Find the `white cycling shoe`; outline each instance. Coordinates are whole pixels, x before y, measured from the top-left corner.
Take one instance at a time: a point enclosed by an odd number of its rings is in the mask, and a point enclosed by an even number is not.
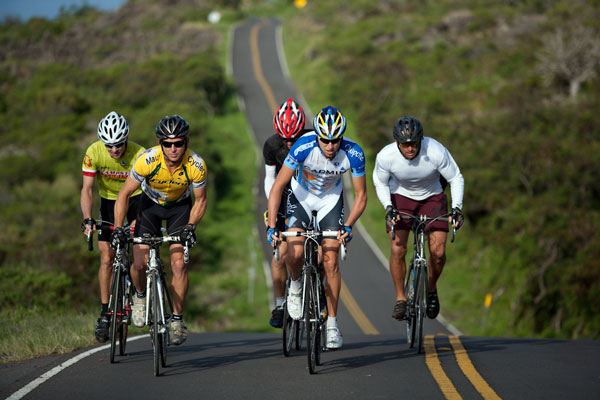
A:
[[[290,288],[288,294],[286,301],[286,305],[288,310],[288,313],[292,319],[296,320],[300,320],[302,317],[302,296],[303,292],[301,288],[297,293]]]
[[[146,298],[140,298],[134,294],[133,297],[133,301],[131,307],[133,324],[137,327],[145,327],[146,307]]]
[[[338,349],[342,347],[342,336],[340,331],[338,327],[329,327],[328,329],[327,327],[326,338],[326,348],[329,349]]]

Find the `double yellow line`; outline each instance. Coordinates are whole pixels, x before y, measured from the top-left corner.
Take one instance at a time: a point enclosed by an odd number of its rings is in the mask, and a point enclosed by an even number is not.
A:
[[[452,335],[448,337],[456,358],[458,364],[463,373],[482,397],[486,400],[500,400],[500,398],[481,376],[474,367],[463,345],[458,336]],[[438,357],[433,335],[425,335],[424,346],[426,354],[426,363],[432,375],[446,399],[451,400],[462,399],[462,397],[444,371]],[[446,336],[439,333],[438,336]]]

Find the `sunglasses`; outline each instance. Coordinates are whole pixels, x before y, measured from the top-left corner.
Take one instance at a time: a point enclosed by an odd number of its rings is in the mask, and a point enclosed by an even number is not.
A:
[[[400,143],[400,146],[403,148],[415,147],[416,149],[419,145],[419,142],[408,142],[404,143]]]
[[[295,138],[291,138],[293,139],[282,139],[284,142],[289,143],[295,143],[297,139]]]
[[[119,148],[125,145],[127,143],[125,142],[121,142],[123,143],[114,144],[116,145],[111,145],[105,144],[106,149]]]
[[[163,141],[162,140],[161,145],[166,148],[170,148],[173,146],[177,147],[175,148],[180,148],[184,146],[185,142],[185,140],[181,140],[174,142],[169,142]]]
[[[341,141],[341,138],[338,138],[330,140],[321,138],[318,139],[322,142],[322,143],[327,145],[328,144],[333,143],[331,144],[336,144]]]

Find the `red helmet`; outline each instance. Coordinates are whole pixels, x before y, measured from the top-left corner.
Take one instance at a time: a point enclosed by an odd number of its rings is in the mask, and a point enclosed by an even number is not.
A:
[[[277,110],[274,117],[273,124],[275,130],[283,139],[293,139],[299,136],[303,132],[305,124],[305,116],[300,106],[292,99],[288,98]]]

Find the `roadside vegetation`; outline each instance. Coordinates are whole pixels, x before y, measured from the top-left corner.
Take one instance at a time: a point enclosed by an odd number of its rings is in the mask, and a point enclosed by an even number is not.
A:
[[[187,119],[191,127],[191,148],[205,158],[209,172],[208,209],[197,230],[198,244],[191,252],[189,296],[185,314],[190,331],[271,331],[266,321],[271,312],[265,280],[260,263],[261,249],[253,230],[254,218],[252,189],[255,179],[256,152],[243,115],[237,108],[235,89],[225,71],[228,27],[237,16],[235,10],[224,14],[224,22],[218,29],[205,22],[210,6],[198,7],[197,2],[183,1],[176,7],[169,7],[166,1],[130,2],[114,13],[103,13],[87,7],[66,10],[55,20],[36,18],[24,22],[10,19],[0,24],[0,132],[5,144],[0,152],[0,218],[3,228],[0,234],[0,317],[3,321],[0,337],[0,362],[64,352],[95,344],[93,331],[99,309],[97,281],[98,251],[89,252],[79,229],[81,223],[80,198],[82,157],[88,145],[97,139],[96,132],[98,121],[112,109],[124,114],[130,123],[130,139],[147,147],[155,145],[154,126],[165,115],[179,114]],[[166,246],[163,250],[163,260],[168,262]],[[95,197],[95,216],[99,205],[99,198]]]

